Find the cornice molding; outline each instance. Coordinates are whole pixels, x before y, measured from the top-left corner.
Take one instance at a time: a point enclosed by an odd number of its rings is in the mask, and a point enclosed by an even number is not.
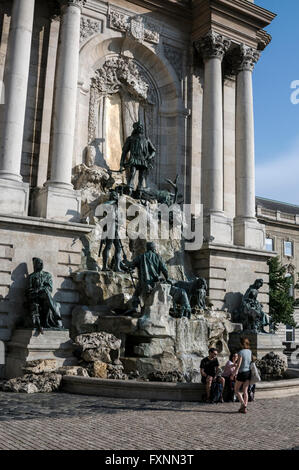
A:
[[[145,8],[148,8],[154,11],[166,14],[167,16],[171,16],[177,18],[179,17],[184,19],[191,20],[192,18],[192,11],[191,6],[188,6],[189,4],[188,0],[144,0],[128,0],[133,4],[139,5]]]
[[[244,43],[248,46],[258,48],[261,50],[269,44],[271,37],[262,29],[270,24],[276,15],[273,13],[245,0],[194,0],[192,13],[193,17],[193,28],[192,39],[195,41],[207,33],[208,30],[212,30],[227,37],[237,43]]]

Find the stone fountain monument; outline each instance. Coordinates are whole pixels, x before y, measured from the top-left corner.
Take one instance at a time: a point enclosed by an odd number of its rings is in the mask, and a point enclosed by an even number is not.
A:
[[[71,275],[80,293],[80,304],[73,310],[71,335],[74,339],[81,334],[104,332],[112,334],[121,340],[120,358],[126,374],[135,375],[146,379],[160,373],[172,375],[180,374],[188,381],[200,381],[200,361],[207,355],[209,347],[217,347],[223,364],[229,356],[228,335],[235,329],[227,312],[214,310],[207,300],[207,284],[205,279],[194,276],[189,259],[184,250],[184,240],[177,236],[177,220],[181,212],[179,203],[183,201],[178,189],[178,177],[173,181],[167,180],[174,192],[146,187],[147,173],[152,168],[155,150],[150,140],[144,137],[143,126],[138,122],[133,125],[133,132],[124,145],[119,172],[105,171],[95,166],[79,165],[74,178],[74,187],[82,192],[82,205],[85,217],[95,225],[93,232],[83,239],[84,249],[82,268]],[[140,220],[156,226],[156,236],[151,235],[134,237],[133,212],[138,212]],[[156,219],[156,212],[158,203],[171,208],[171,214],[167,213],[170,229],[168,238],[159,237],[159,232],[164,222],[163,215]],[[103,220],[107,212],[114,217],[109,237],[103,238]],[[127,210],[124,218],[119,215],[120,203]],[[125,183],[122,174],[125,168],[128,172]]]

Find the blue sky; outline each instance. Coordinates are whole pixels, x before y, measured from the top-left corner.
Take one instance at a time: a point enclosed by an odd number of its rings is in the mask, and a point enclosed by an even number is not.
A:
[[[277,13],[277,17],[267,29],[273,38],[271,43],[262,54],[261,58],[254,71],[255,130],[256,152],[256,195],[299,205],[299,104],[295,105],[291,103],[290,97],[292,92],[291,83],[295,80],[299,80],[299,0],[254,0],[257,5]]]

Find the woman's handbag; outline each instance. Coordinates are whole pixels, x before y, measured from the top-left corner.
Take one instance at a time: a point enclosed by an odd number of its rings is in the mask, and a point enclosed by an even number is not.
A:
[[[261,381],[261,378],[258,370],[255,363],[253,361],[250,366],[251,374],[250,385],[253,385]]]

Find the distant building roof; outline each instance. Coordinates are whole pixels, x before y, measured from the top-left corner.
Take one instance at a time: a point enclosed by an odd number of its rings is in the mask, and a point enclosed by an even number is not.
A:
[[[259,197],[256,197],[256,204],[257,206],[261,206],[266,209],[274,211],[279,211],[284,213],[295,214],[299,214],[299,206],[286,203],[278,201],[268,199]]]

